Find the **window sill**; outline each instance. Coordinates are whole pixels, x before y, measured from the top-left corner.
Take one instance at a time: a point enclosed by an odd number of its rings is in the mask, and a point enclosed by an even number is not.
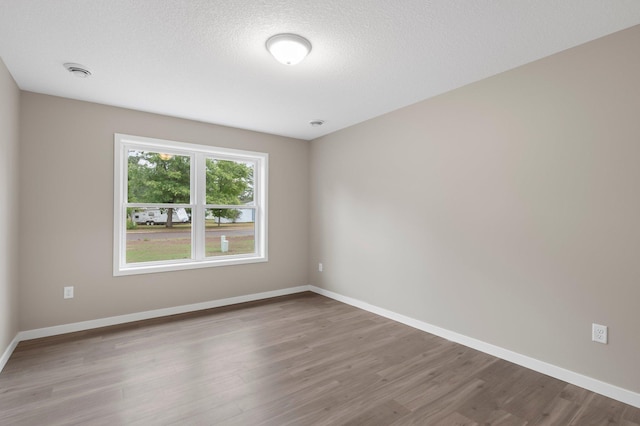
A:
[[[138,264],[131,265],[114,269],[113,276],[122,276],[144,274],[175,271],[215,267],[268,262],[267,256],[257,256],[253,255],[244,257],[236,256],[232,258],[217,259],[198,261],[189,260],[179,261],[175,261],[169,264],[163,262]]]

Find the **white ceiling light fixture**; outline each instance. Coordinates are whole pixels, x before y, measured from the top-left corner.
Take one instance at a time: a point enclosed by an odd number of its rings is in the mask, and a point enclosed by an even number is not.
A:
[[[315,119],[313,120],[312,120],[308,123],[313,127],[319,127],[323,125],[324,124],[324,120],[319,119]]]
[[[266,43],[266,48],[274,57],[277,60],[283,64],[288,65],[295,65],[299,63],[308,55],[311,50],[311,43],[305,38],[295,34],[284,33],[275,35],[269,38]]]
[[[91,72],[85,67],[82,65],[75,63],[66,63],[62,65],[71,73],[75,76],[81,78],[86,78],[90,76],[91,76]]]

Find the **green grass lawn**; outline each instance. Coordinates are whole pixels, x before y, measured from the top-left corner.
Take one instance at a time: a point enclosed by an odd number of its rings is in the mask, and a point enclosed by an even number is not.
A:
[[[191,258],[191,239],[187,237],[165,238],[145,238],[145,234],[162,232],[167,233],[183,232],[191,228],[189,224],[181,224],[168,229],[162,226],[140,226],[134,232],[139,235],[138,239],[127,241],[127,263],[135,263],[166,260],[187,259]],[[205,247],[206,251],[206,256],[210,257],[254,253],[255,241],[254,236],[226,236],[229,243],[229,251],[224,253],[221,250],[220,237],[206,237]],[[253,224],[222,224],[221,229],[242,228],[253,227]],[[207,229],[212,228],[218,229],[217,224],[207,225]]]
[[[255,249],[255,241],[253,236],[245,236],[241,237],[227,237],[229,244],[229,248],[228,252],[224,253],[221,250],[220,238],[206,238],[206,256],[219,256],[239,254],[243,254],[254,253]]]
[[[173,239],[162,239],[154,240],[144,239],[127,242],[127,263],[134,263],[164,260],[187,259],[191,258],[191,242],[189,238],[177,238]]]

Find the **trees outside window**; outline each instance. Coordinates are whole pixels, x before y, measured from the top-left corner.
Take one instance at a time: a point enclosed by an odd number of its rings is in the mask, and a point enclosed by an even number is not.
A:
[[[171,204],[181,203],[190,204],[190,157],[183,155],[172,155],[156,152],[140,151],[131,148],[128,152],[128,202],[135,203]],[[167,207],[166,212],[166,228],[173,228],[173,207]]]
[[[253,202],[253,166],[247,163],[225,160],[221,160],[206,158],[207,187],[206,196],[207,204],[214,205],[238,205],[247,204]],[[213,209],[212,212],[216,219],[219,227],[223,218],[235,222],[241,214],[240,210],[236,209]]]

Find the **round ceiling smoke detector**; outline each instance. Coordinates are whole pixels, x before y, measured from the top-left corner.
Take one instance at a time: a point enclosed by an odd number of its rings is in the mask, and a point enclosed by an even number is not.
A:
[[[324,120],[316,119],[318,120],[313,120],[308,123],[313,127],[318,127],[323,125],[324,124]]]
[[[90,76],[91,72],[82,65],[74,63],[65,63],[64,66],[67,70],[75,76],[81,78],[86,78]]]

